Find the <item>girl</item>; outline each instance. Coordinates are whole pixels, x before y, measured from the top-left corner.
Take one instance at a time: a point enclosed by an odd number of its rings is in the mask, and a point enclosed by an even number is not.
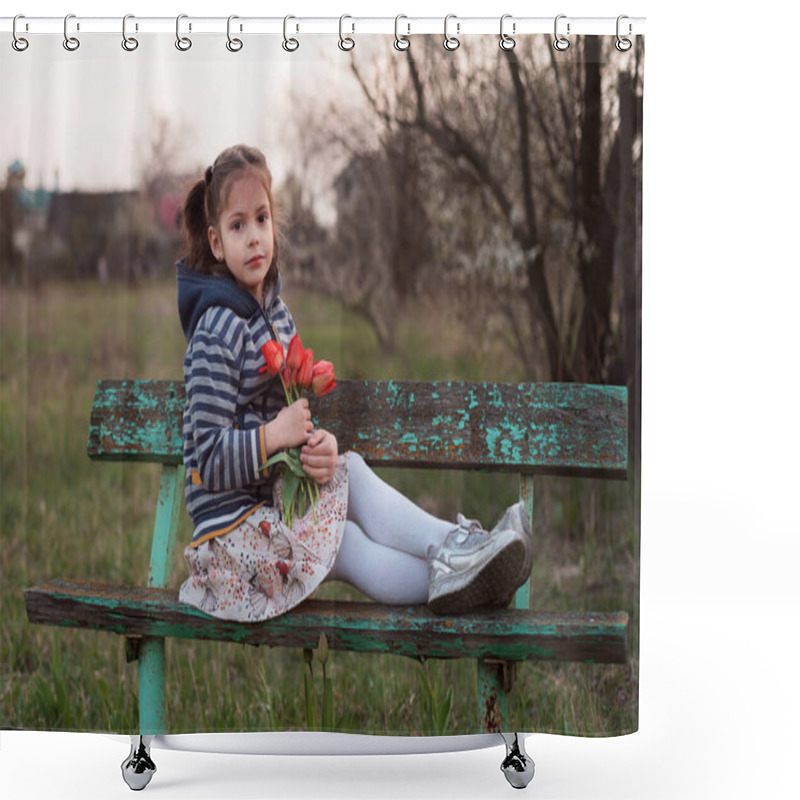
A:
[[[185,257],[177,266],[179,316],[188,344],[184,365],[186,396],[184,427],[185,499],[195,532],[185,553],[190,575],[181,588],[180,599],[220,618],[257,622],[282,613],[306,598],[323,580],[345,580],[376,601],[398,604],[427,604],[435,613],[454,614],[474,608],[504,606],[531,571],[530,530],[521,503],[511,507],[491,533],[459,514],[456,525],[431,516],[377,477],[357,453],[339,454],[335,436],[323,429],[314,430],[306,398],[287,406],[279,378],[262,375],[262,346],[275,339],[286,349],[296,330],[291,315],[279,296],[278,241],[269,170],[261,151],[241,145],[225,150],[188,193],[184,208]],[[274,452],[300,446],[303,469],[321,485],[315,513],[295,520],[291,528],[284,524],[274,474],[259,469]]]

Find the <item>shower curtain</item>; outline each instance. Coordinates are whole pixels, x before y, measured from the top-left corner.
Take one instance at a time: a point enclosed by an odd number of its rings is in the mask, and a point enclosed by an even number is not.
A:
[[[343,20],[326,35],[304,35],[288,20],[281,35],[248,36],[232,19],[216,33],[142,33],[130,19],[125,36],[79,31],[66,20],[63,34],[29,35],[24,49],[2,38],[2,254],[2,607],[2,728],[129,732],[136,730],[136,674],[116,636],[29,625],[22,590],[57,574],[142,584],[157,477],[146,469],[89,464],[84,446],[93,391],[98,378],[181,378],[185,346],[176,311],[174,264],[181,253],[180,220],[184,193],[225,147],[242,142],[261,148],[271,166],[280,225],[282,291],[305,342],[336,365],[337,377],[520,382],[551,381],[626,386],[629,399],[629,468],[625,480],[547,476],[537,479],[531,609],[625,611],[630,619],[626,664],[520,663],[508,706],[514,729],[599,737],[631,733],[638,725],[639,474],[643,36],[576,34],[555,22],[555,34],[520,34],[508,18],[499,33],[467,36],[454,18],[438,34],[418,33],[394,19],[394,33],[362,34]],[[301,652],[173,640],[168,648],[167,703],[170,733],[308,730],[325,691],[318,652],[309,667]],[[474,661],[415,661],[389,656],[334,652],[324,665],[334,701],[331,731],[390,735],[476,734]],[[387,474],[387,478],[432,514],[493,520],[517,496],[516,478],[479,473]],[[180,552],[192,533],[184,517],[173,572],[175,587],[187,576]],[[328,583],[319,591],[333,600],[360,599],[353,590]]]

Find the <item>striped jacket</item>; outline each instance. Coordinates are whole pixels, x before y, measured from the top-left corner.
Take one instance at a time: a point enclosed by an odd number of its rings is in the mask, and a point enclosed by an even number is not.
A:
[[[193,546],[233,529],[259,505],[272,505],[273,477],[258,470],[268,458],[264,424],[277,415],[286,402],[279,378],[271,378],[258,372],[264,361],[260,348],[271,339],[279,339],[286,349],[296,329],[288,309],[280,298],[280,279],[262,306],[245,290],[227,277],[202,275],[179,263],[177,269],[179,314],[188,345],[184,363],[186,402],[183,423],[186,507],[194,525]]]

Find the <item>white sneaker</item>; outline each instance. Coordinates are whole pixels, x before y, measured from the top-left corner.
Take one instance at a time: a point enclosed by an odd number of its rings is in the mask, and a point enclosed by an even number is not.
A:
[[[522,501],[509,507],[495,528],[492,533],[502,530],[513,530],[521,536],[525,544],[525,556],[519,564],[519,571],[506,592],[493,607],[498,608],[504,608],[508,606],[519,587],[523,585],[529,578],[531,573],[533,556],[532,535],[529,516]]]
[[[428,607],[437,614],[456,614],[478,608],[497,608],[504,599],[506,605],[516,589],[527,577],[520,579],[523,565],[530,559],[530,537],[523,532],[510,528],[501,528],[499,523],[489,534],[475,520],[469,520],[458,514],[458,527],[449,532],[442,546],[437,550],[432,546],[428,552],[429,578],[429,594]],[[521,525],[512,506],[500,522],[510,525]]]
[[[495,607],[506,607],[519,587],[530,577],[533,552],[530,520],[523,502],[521,501],[510,506],[492,530],[489,535],[494,535],[500,531],[513,530],[523,537],[526,547],[526,556],[520,563],[519,575],[514,583],[514,588],[509,590]],[[466,520],[459,514],[459,521],[474,526],[480,526],[477,520]]]

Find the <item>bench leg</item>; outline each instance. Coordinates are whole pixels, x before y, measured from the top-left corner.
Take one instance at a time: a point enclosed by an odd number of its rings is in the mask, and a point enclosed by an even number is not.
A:
[[[508,717],[506,693],[503,689],[502,665],[495,663],[488,663],[482,659],[477,661],[479,709],[481,728],[487,732],[500,733]]]
[[[534,777],[535,766],[533,761],[524,750],[524,738],[515,733],[502,733],[506,748],[506,756],[501,765],[501,769],[510,785],[518,789],[524,789]]]
[[[165,664],[165,640],[161,637],[146,637],[141,640],[138,659],[139,721],[139,730],[142,735],[158,735],[166,732],[164,668]]]
[[[156,767],[150,756],[150,746],[153,736],[131,735],[131,752],[121,766],[123,779],[132,790],[137,791],[144,789],[148,784],[156,770]]]
[[[477,659],[478,696],[479,704],[479,724],[482,730],[492,733],[500,733],[504,727],[508,727],[508,705],[507,696],[513,687],[515,679],[515,663],[490,659]]]
[[[160,637],[144,637],[138,646],[139,729],[140,734],[131,736],[131,753],[122,765],[123,778],[130,788],[137,791],[145,789],[157,769],[150,755],[150,744],[154,736],[165,732],[166,725],[165,718],[164,666],[165,646],[164,639]]]

